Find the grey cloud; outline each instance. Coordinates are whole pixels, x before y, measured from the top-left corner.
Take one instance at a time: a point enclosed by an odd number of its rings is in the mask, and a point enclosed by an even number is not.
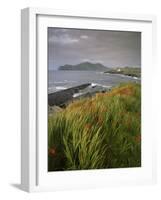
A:
[[[60,35],[56,36],[58,35],[53,35],[53,36],[49,38],[49,43],[54,43],[65,44],[63,45],[67,44],[71,44],[79,42],[79,39],[77,38],[73,38],[71,37],[67,34],[62,34],[64,35]]]
[[[120,66],[141,66],[141,33],[137,32],[110,31],[96,30],[69,29],[59,28],[48,28],[48,57],[49,61],[48,61],[50,69],[57,69],[60,65],[69,64],[77,64],[86,60],[93,62],[97,62],[98,61],[105,65],[109,67]]]

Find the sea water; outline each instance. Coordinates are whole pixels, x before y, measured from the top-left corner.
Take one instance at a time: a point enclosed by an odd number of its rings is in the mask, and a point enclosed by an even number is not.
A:
[[[119,74],[111,74],[98,71],[73,71],[67,70],[69,71],[61,70],[58,71],[50,70],[48,72],[48,93],[56,92],[57,91],[62,90],[76,86],[86,83],[90,83],[92,85],[90,86],[98,85],[109,88],[113,86],[117,85],[124,82],[141,82],[140,78],[132,77]]]

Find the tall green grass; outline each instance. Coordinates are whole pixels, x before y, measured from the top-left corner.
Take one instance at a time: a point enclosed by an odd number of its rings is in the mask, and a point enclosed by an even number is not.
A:
[[[55,115],[49,117],[48,124],[48,171],[69,170],[92,169],[114,168],[133,167],[137,167],[141,166],[141,88],[140,84],[128,83],[112,89],[110,92],[97,94],[93,97],[75,101],[69,105],[62,111]]]

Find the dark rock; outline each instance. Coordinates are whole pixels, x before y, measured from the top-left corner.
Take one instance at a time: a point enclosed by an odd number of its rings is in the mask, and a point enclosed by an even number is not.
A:
[[[51,106],[55,105],[63,107],[67,102],[72,101],[73,97],[73,94],[78,93],[79,93],[80,90],[84,89],[90,85],[90,83],[85,83],[87,84],[84,84],[77,86],[67,89],[56,92],[49,94],[48,95],[48,105]]]

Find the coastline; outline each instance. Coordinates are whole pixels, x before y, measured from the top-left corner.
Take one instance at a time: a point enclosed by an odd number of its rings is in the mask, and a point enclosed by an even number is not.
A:
[[[127,77],[130,77],[138,79],[141,78],[141,72],[140,68],[130,68],[132,69],[128,68],[124,67],[126,68],[120,69],[122,68],[118,69],[114,69],[110,70],[104,72],[104,74],[112,74],[119,75],[123,75]]]
[[[102,93],[110,90],[110,87],[105,87],[98,84],[90,83],[86,83],[84,84],[83,84],[73,87],[63,90],[58,91],[53,93],[49,93],[48,96],[48,104],[50,107],[54,106],[58,106],[63,108],[64,107],[74,100],[87,97],[91,97],[97,93],[101,92]]]
[[[122,75],[126,77],[130,77],[135,79],[136,78],[137,79],[142,78],[140,76],[135,74],[136,75],[128,74],[121,73],[115,72],[103,72],[106,74],[111,74],[118,75]]]

